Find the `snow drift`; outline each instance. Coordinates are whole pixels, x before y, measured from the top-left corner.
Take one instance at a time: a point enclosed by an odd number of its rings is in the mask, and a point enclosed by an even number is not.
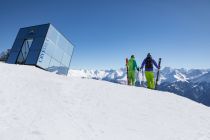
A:
[[[184,98],[169,93],[150,90],[142,88],[126,86],[97,80],[76,78],[62,76],[47,72],[31,66],[11,65],[0,63],[0,139],[3,140],[129,140],[210,140],[210,109],[205,106]]]

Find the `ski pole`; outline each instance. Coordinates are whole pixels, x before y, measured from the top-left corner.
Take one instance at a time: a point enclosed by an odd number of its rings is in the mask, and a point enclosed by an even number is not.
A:
[[[142,86],[144,86],[144,70],[142,68]]]
[[[140,69],[138,72],[139,85],[140,87],[142,83],[142,80],[139,75],[140,75],[140,74],[142,70]]]

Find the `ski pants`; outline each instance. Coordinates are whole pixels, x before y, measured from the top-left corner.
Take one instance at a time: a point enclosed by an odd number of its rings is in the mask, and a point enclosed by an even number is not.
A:
[[[135,71],[128,71],[128,75],[129,85],[135,85]]]
[[[145,74],[147,82],[147,87],[150,89],[154,89],[155,88],[154,77],[154,72],[152,71],[145,71]]]

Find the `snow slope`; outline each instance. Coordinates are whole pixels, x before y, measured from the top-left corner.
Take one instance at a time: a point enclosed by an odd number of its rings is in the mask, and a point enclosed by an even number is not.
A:
[[[160,78],[158,84],[159,84],[158,89],[162,91],[166,91],[174,93],[190,99],[199,103],[201,103],[210,107],[210,70],[206,69],[195,69],[187,70],[183,68],[179,69],[175,69],[168,67],[166,67],[160,70]],[[93,70],[70,70],[68,74],[68,75],[73,77],[77,77],[102,80],[111,82],[123,84],[127,84],[127,78],[126,69],[120,68],[122,69],[114,70],[99,70],[101,71]],[[136,79],[141,82],[137,82],[136,84],[138,87],[143,80],[146,86],[146,80],[145,76],[143,77],[141,72],[139,73],[136,72]],[[156,76],[156,71],[155,74]]]
[[[165,92],[152,91],[147,89],[116,84],[97,80],[76,78],[61,76],[41,70],[32,66],[11,65],[0,63],[0,139],[3,140],[210,140],[210,108],[179,96]]]

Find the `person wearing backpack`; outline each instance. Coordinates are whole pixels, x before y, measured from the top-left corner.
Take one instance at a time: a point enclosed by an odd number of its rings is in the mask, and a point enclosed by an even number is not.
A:
[[[156,62],[152,57],[150,53],[148,53],[146,58],[144,59],[140,68],[141,71],[145,65],[145,74],[147,82],[147,88],[152,89],[156,88],[155,87],[154,76],[153,67],[154,64],[157,69],[159,68]]]
[[[135,60],[135,56],[133,55],[131,55],[131,58],[129,60],[127,65],[128,69],[128,81],[129,85],[135,85],[136,79],[135,75],[137,75],[135,73],[137,69],[139,72],[139,67],[138,69],[137,64]]]

